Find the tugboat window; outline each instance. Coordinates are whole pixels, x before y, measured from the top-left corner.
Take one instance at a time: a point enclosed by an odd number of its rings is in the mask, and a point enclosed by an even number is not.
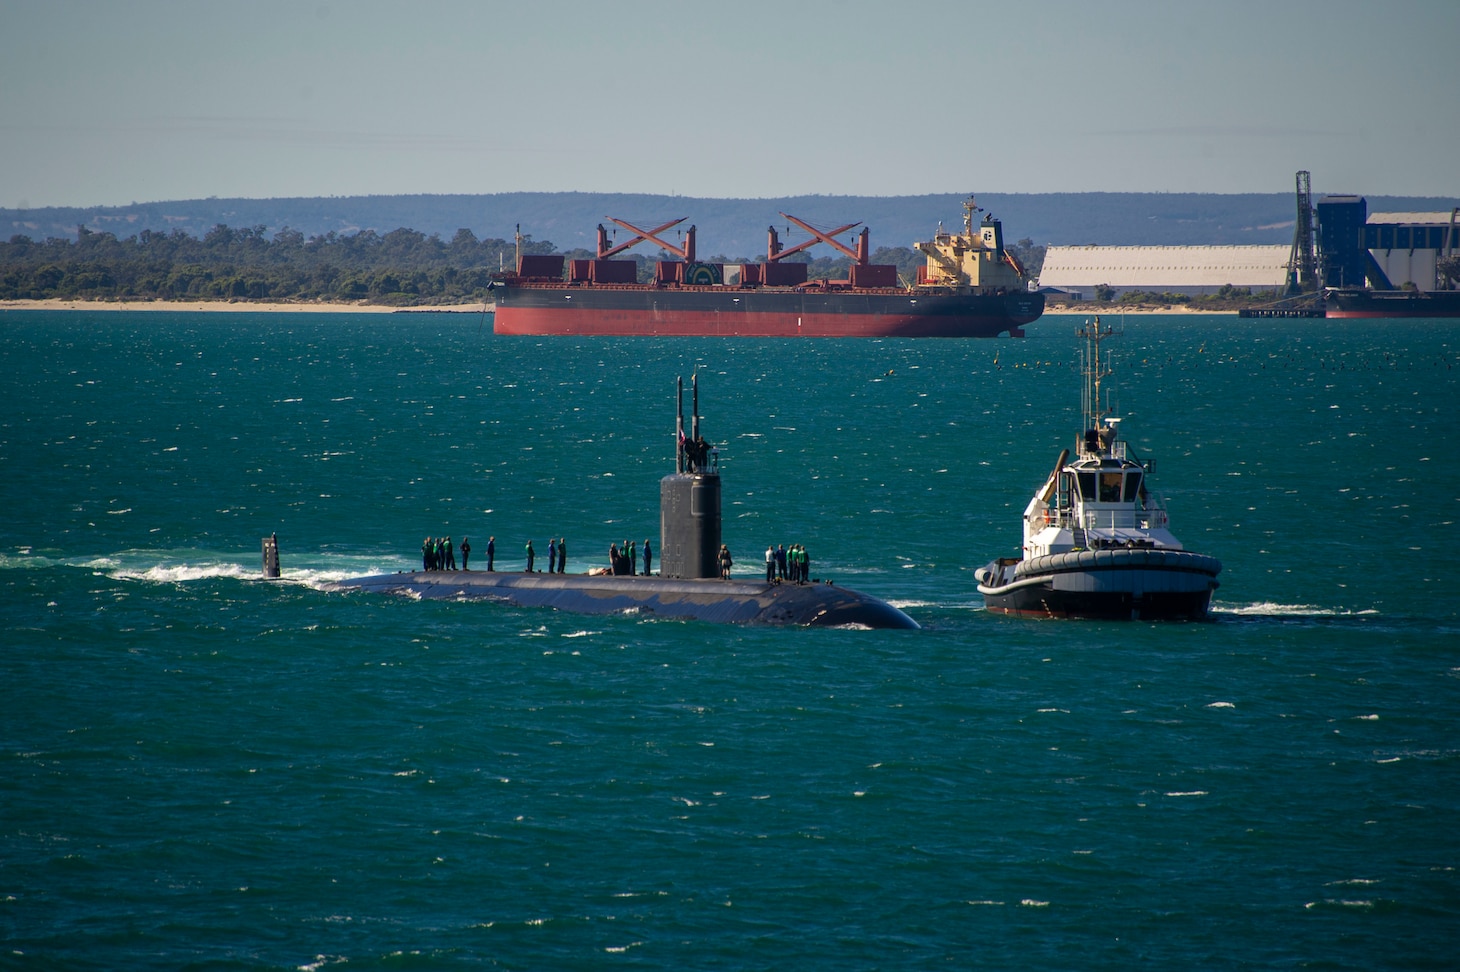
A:
[[[1095,474],[1088,472],[1082,472],[1077,474],[1079,485],[1079,490],[1082,498],[1087,501],[1093,501],[1096,492],[1095,487]]]
[[[1124,501],[1128,503],[1132,503],[1136,501],[1139,494],[1140,486],[1142,479],[1142,473],[1139,472],[1127,473],[1124,494]]]
[[[1123,474],[1116,472],[1101,472],[1100,477],[1099,502],[1108,502],[1113,503],[1120,502],[1124,478]]]

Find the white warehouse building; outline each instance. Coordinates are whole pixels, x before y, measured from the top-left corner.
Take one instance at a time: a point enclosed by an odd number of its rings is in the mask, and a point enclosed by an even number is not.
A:
[[[1109,285],[1119,295],[1132,290],[1191,295],[1213,294],[1225,285],[1257,291],[1284,289],[1291,247],[1287,245],[1105,246],[1048,246],[1038,282],[1038,288],[1064,291],[1079,299],[1092,299],[1096,286]]]

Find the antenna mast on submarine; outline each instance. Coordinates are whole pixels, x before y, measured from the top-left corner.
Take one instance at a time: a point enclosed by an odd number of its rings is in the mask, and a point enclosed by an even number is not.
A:
[[[685,471],[685,445],[683,407],[683,385],[682,376],[677,376],[677,413],[676,436],[676,472],[682,475]]]

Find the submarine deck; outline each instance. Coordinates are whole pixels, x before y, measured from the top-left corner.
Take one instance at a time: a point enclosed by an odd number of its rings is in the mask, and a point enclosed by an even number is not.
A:
[[[492,600],[527,607],[549,607],[582,614],[634,613],[673,619],[689,619],[723,623],[819,626],[851,626],[881,629],[917,629],[919,625],[900,610],[875,597],[829,583],[793,584],[768,584],[762,581],[511,572],[456,571],[406,571],[345,580],[330,586],[333,590],[399,594],[431,599]]]

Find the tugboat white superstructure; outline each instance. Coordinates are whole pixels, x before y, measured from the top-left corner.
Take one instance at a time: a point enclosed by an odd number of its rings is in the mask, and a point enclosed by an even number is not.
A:
[[[1201,620],[1206,617],[1221,565],[1216,558],[1186,550],[1170,531],[1167,510],[1161,498],[1146,487],[1150,470],[1118,435],[1120,419],[1113,417],[1102,393],[1102,381],[1111,374],[1107,359],[1101,357],[1100,342],[1112,332],[1097,319],[1079,331],[1087,343],[1084,361],[1083,431],[1071,462],[1069,450],[1062,451],[1047,481],[1035,494],[1024,511],[1022,557],[997,559],[975,572],[988,611],[1007,614],[1064,618]]]

